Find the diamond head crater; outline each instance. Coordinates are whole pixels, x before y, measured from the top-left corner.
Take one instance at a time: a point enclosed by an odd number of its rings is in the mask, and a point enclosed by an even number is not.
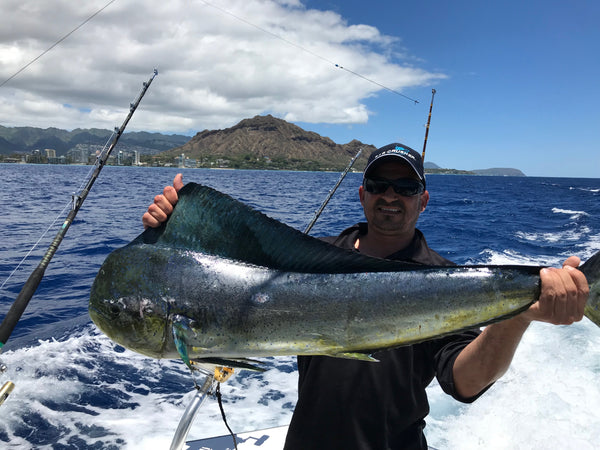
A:
[[[122,135],[107,164],[118,165],[159,166],[189,168],[256,169],[318,171],[342,171],[362,147],[362,153],[353,166],[352,171],[362,171],[370,154],[376,146],[356,140],[343,144],[339,144],[330,139],[270,115],[265,115],[241,120],[238,124],[226,129],[200,131],[193,137],[183,135],[142,132],[127,132]],[[0,163],[75,164],[93,164],[111,136],[111,130],[95,129],[76,129],[69,131],[56,128],[12,127],[0,126]],[[457,168],[443,168],[430,161],[425,161],[426,173],[486,175],[493,176],[525,176],[518,168],[492,168],[468,171]]]

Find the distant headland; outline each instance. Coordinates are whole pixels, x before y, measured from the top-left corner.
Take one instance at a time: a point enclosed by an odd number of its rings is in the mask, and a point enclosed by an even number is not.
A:
[[[140,132],[124,133],[109,160],[108,164],[123,165],[252,169],[335,171],[343,170],[361,147],[363,151],[353,166],[353,171],[362,171],[370,154],[376,147],[356,140],[343,144],[337,144],[329,138],[303,129],[284,120],[267,115],[242,120],[234,126],[223,130],[204,130],[193,136]],[[11,127],[0,126],[0,162],[16,162],[70,164],[92,164],[112,134],[110,130],[92,129],[77,129],[70,131],[55,128]],[[426,162],[425,168],[427,174],[458,174],[504,176],[525,176],[519,169],[497,168],[470,171],[442,168],[431,162]]]

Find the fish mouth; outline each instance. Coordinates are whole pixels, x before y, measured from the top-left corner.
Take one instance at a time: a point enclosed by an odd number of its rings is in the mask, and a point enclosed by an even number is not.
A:
[[[113,304],[104,304],[100,306],[92,303],[90,303],[88,309],[89,314],[93,322],[98,325],[98,323],[109,323],[112,321],[117,320],[121,313],[121,309],[117,305]]]
[[[161,314],[155,314],[145,309],[139,308],[133,309],[125,307],[126,303],[121,300],[120,302],[108,301],[90,303],[88,310],[91,319],[100,330],[114,342],[133,351],[155,358],[161,358],[164,352],[165,340],[165,330],[167,326],[167,319]]]

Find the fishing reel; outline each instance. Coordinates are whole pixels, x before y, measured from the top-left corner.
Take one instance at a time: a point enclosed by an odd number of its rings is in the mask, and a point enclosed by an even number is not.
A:
[[[7,381],[0,389],[0,404],[1,406],[8,397],[16,385],[11,381]],[[7,367],[1,360],[0,362],[0,373],[4,373],[7,369]]]
[[[15,386],[14,382],[8,381],[0,388],[0,404],[1,406],[8,397],[14,388]]]

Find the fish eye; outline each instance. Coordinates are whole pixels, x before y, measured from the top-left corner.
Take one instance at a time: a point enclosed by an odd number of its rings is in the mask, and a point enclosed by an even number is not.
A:
[[[107,312],[111,319],[117,318],[120,314],[121,310],[120,310],[119,306],[115,305],[110,305]]]

